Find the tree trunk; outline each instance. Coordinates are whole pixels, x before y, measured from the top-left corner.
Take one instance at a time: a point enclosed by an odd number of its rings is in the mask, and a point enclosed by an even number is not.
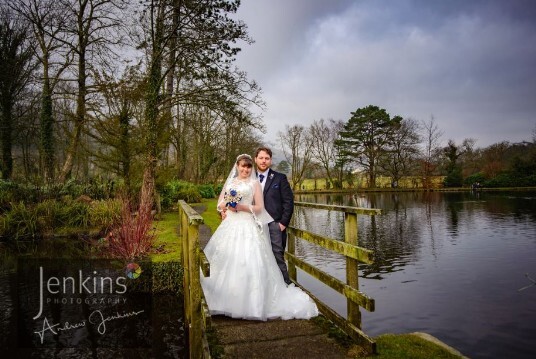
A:
[[[44,178],[47,182],[51,182],[54,178],[54,140],[53,131],[54,121],[52,111],[52,97],[50,85],[50,80],[48,77],[48,71],[45,67],[43,91],[42,89],[42,106],[40,116],[40,143],[42,155],[42,173]]]
[[[82,130],[85,122],[86,106],[86,95],[87,91],[86,84],[86,68],[85,51],[81,50],[79,55],[78,78],[78,86],[77,103],[74,134],[72,137],[64,165],[61,172],[60,179],[61,182],[65,182],[71,174],[74,164],[74,160],[79,146]]]
[[[153,40],[151,57],[145,101],[145,110],[144,117],[146,125],[146,161],[141,192],[140,206],[140,210],[145,210],[147,205],[153,207],[149,201],[154,201],[154,193],[156,169],[159,151],[158,145],[159,131],[158,120],[160,109],[160,89],[162,82],[162,64],[163,60],[162,53],[162,44],[164,33],[164,5],[160,4],[157,14],[155,26],[155,34]]]
[[[12,175],[13,168],[12,147],[12,114],[11,101],[7,100],[2,106],[2,110],[0,126],[2,154],[2,164],[1,168],[2,172],[2,179],[7,180],[11,179]]]

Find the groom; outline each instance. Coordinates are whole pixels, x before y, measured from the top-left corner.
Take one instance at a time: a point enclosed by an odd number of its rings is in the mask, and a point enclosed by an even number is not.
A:
[[[284,258],[287,236],[286,228],[288,227],[293,213],[294,206],[293,193],[287,178],[284,174],[269,169],[272,164],[272,150],[266,147],[259,147],[255,153],[255,161],[257,169],[257,174],[263,190],[264,200],[264,205],[266,210],[275,221],[268,224],[272,248],[276,261],[283,275],[286,285],[291,283]]]

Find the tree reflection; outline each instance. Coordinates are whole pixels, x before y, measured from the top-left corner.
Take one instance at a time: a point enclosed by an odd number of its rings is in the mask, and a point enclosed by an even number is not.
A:
[[[313,195],[298,195],[298,201],[337,205],[347,205],[368,208],[378,208],[382,210],[382,214],[378,216],[358,216],[358,245],[374,251],[375,262],[371,265],[360,264],[361,277],[373,279],[383,279],[385,274],[403,270],[405,266],[418,260],[423,248],[437,259],[445,237],[456,238],[460,236],[461,230],[472,231],[478,229],[478,223],[487,217],[496,222],[503,222],[536,220],[536,194],[532,192],[482,192],[478,198],[470,192],[404,192],[375,192],[358,194],[336,195],[317,194]],[[299,228],[340,240],[344,240],[344,218],[342,212],[320,210],[298,207],[294,224]],[[302,240],[303,244],[297,244],[297,252],[311,263],[332,274],[338,273],[338,277],[344,277],[345,263],[344,257]]]
[[[339,205],[348,205],[356,203],[356,198],[362,204],[369,208],[382,208],[382,216],[358,216],[358,237],[359,245],[374,252],[375,262],[371,265],[362,264],[359,268],[362,272],[362,277],[382,280],[383,274],[398,271],[415,257],[415,252],[419,249],[421,240],[420,221],[420,212],[408,208],[408,201],[412,202],[411,198],[391,193],[373,193],[361,198],[355,195],[343,196],[316,195],[317,203]],[[317,210],[306,208],[301,208],[297,211],[299,215],[295,217],[295,225],[300,228],[340,240],[344,240],[344,219],[342,212]],[[299,249],[312,251],[312,253],[299,253],[306,258],[312,263],[327,271],[345,266],[344,257],[314,245],[306,245],[297,246],[297,253]],[[304,197],[299,201],[307,201]]]

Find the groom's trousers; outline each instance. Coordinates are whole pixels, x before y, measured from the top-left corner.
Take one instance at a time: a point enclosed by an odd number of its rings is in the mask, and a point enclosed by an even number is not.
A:
[[[287,285],[291,283],[288,272],[286,263],[284,257],[287,235],[286,230],[282,232],[279,227],[279,223],[275,221],[268,224],[269,231],[273,253],[276,260],[278,266],[283,275],[284,280]]]

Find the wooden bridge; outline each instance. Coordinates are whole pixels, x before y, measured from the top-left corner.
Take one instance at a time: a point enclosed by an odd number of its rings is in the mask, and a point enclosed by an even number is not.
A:
[[[345,356],[331,338],[323,334],[319,326],[311,320],[272,320],[265,322],[232,319],[220,316],[211,317],[200,284],[200,268],[204,276],[210,276],[210,265],[200,245],[199,236],[199,228],[204,219],[184,201],[179,201],[180,229],[182,244],[182,261],[184,269],[184,306],[190,358],[210,358],[210,351],[207,333],[215,328],[225,356],[236,358],[242,357],[257,358],[272,357],[341,358]],[[375,342],[362,331],[359,306],[374,312],[374,300],[358,290],[358,263],[372,264],[373,260],[372,252],[358,246],[358,234],[357,215],[379,215],[381,210],[373,209],[295,202],[295,206],[299,207],[344,212],[345,231],[344,242],[290,226],[288,228],[288,248],[285,254],[291,279],[314,299],[322,315],[349,336],[367,352],[372,354],[376,352]],[[346,284],[295,256],[296,237],[346,256]],[[347,319],[341,316],[297,282],[297,267],[322,282],[347,298]]]

